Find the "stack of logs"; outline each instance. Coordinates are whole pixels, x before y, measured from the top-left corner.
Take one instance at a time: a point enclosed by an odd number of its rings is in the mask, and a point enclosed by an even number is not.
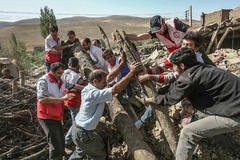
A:
[[[40,159],[45,155],[47,155],[47,145],[44,133],[43,132],[37,121],[36,114],[36,92],[34,89],[24,86],[24,82],[22,78],[19,85],[18,79],[8,80],[4,79],[0,79],[1,84],[0,103],[1,101],[0,110],[0,129],[1,127],[0,136],[0,159]]]
[[[207,48],[206,50],[206,54],[209,54],[214,43],[216,44],[215,48],[216,50],[220,49],[222,44],[224,40],[230,32],[240,30],[240,18],[232,18],[234,19],[227,20],[223,22],[220,24],[216,23],[203,27],[199,29],[199,33],[200,33],[202,37],[211,37],[210,43],[209,43]],[[223,34],[219,41],[218,40],[217,36],[221,34]]]

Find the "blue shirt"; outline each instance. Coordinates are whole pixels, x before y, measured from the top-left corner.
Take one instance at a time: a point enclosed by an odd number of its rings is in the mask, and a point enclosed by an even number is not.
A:
[[[87,130],[94,130],[98,124],[101,117],[103,113],[106,101],[111,101],[113,97],[112,94],[112,88],[100,89],[96,88],[96,87],[89,83],[81,92],[82,101],[81,103],[80,110],[77,115],[75,119],[76,123],[81,127]]]

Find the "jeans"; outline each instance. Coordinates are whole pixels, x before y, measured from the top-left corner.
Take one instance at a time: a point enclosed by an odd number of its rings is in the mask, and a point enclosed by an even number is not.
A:
[[[203,138],[208,138],[217,135],[229,132],[239,131],[240,129],[240,115],[232,117],[224,117],[211,115],[193,122],[185,126],[181,132],[176,152],[176,160],[187,160],[192,158],[193,153],[198,141],[199,141]]]
[[[68,107],[70,111],[72,123],[72,125],[75,123],[75,118],[77,114],[78,113],[80,108],[78,108]],[[71,140],[71,135],[72,127],[73,126],[71,126],[68,131],[65,137],[65,145],[66,145],[70,144],[72,139]]]
[[[72,129],[72,137],[73,141],[76,146],[76,148],[72,155],[70,156],[69,160],[82,160],[87,158],[88,156],[88,159],[99,160],[105,160],[106,156],[106,151],[104,147],[104,144],[101,137],[93,130],[94,131],[88,131],[83,129],[75,124],[73,124]]]
[[[140,120],[144,123],[148,122],[152,117],[153,115],[153,111],[151,106],[149,105],[145,112],[144,113],[141,117]]]
[[[50,119],[38,119],[40,124],[42,127],[46,135],[48,144],[49,146],[49,160],[62,160],[62,158],[65,154],[64,134],[62,125],[61,121],[54,120]]]

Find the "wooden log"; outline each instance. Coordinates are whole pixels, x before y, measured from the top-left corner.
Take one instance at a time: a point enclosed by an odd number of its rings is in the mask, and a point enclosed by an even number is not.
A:
[[[38,160],[42,158],[40,157],[44,157],[43,156],[48,154],[48,148],[43,148],[42,150],[29,156],[25,157],[19,160]]]
[[[130,152],[132,153],[135,160],[144,160],[148,159],[155,160],[157,159],[150,148],[147,144],[148,143],[144,142],[143,137],[140,133],[136,128],[134,124],[131,119],[126,112],[122,107],[119,101],[114,97],[112,101],[111,100],[110,105],[109,107],[111,119],[112,119],[118,130],[120,132],[129,148]]]
[[[143,137],[140,133],[135,126],[133,122],[128,115],[124,110],[122,106],[118,100],[114,95],[113,98],[112,102],[114,102],[114,105],[109,105],[110,114],[114,122],[126,143],[127,143],[129,149],[135,158],[135,159],[140,160],[145,160],[149,157],[153,160],[157,159],[154,155],[149,146],[144,142]],[[75,57],[77,57],[82,65],[88,67],[86,68],[90,71],[88,74],[93,70],[95,69],[95,67],[89,58],[90,58],[89,54],[84,53],[82,52],[76,53],[75,51]],[[120,109],[123,112],[119,112]],[[123,126],[123,122],[124,120],[124,124]]]
[[[232,27],[231,27],[227,28],[227,29],[219,41],[216,48],[218,51],[220,49],[222,44],[224,40],[228,34],[228,33],[232,31]]]
[[[7,155],[10,154],[10,153],[15,151],[19,149],[18,145],[17,147],[16,145],[15,147],[10,149],[9,151],[5,152],[0,155],[0,159],[7,159]]]
[[[27,93],[30,94],[36,94],[36,90],[26,88],[26,87],[19,85],[17,85],[17,81],[15,80],[11,81],[3,79],[0,79],[0,83],[3,84],[4,84],[4,89],[7,89],[12,87],[12,91],[13,89],[16,94],[17,90],[22,90],[22,91]],[[10,85],[11,82],[13,82],[13,85]]]
[[[131,103],[126,103],[128,104],[123,104],[122,106],[132,120],[134,122],[135,122],[139,119],[136,113],[133,108]],[[147,139],[147,136],[145,130],[141,127],[139,130],[142,135],[144,139]],[[119,92],[118,96],[116,96],[119,102],[121,101],[122,96]]]
[[[17,91],[17,81],[18,80],[14,79],[12,85],[12,94],[15,94]]]
[[[89,53],[82,49],[81,45],[79,44],[78,43],[76,47],[79,48],[79,52],[75,52],[74,55],[77,59],[78,58],[80,66],[80,70],[81,74],[87,78],[88,78],[88,75],[93,71],[91,70],[96,69],[94,64],[89,54]]]
[[[38,144],[35,144],[35,145],[22,149],[15,151],[17,152],[12,153],[12,156],[19,155],[30,154],[32,151],[32,153],[37,151],[37,150],[46,146],[47,146],[47,142],[42,142]]]
[[[105,42],[106,45],[107,43],[107,48],[112,49],[110,45],[109,41],[105,32],[102,28],[102,26],[101,28],[98,24],[97,26],[101,33]]]
[[[23,86],[25,85],[25,72],[26,71],[22,70],[20,72],[20,85]]]
[[[206,54],[209,54],[213,44],[215,40],[220,29],[219,30],[219,26],[215,32],[214,30],[214,33],[211,38],[211,40],[206,51]]]
[[[122,105],[125,110],[131,118],[134,121],[132,122],[136,122],[138,119],[138,118],[131,104],[132,103],[130,103],[126,105]],[[109,49],[111,49],[111,47],[107,36],[104,30],[98,25],[97,26],[99,29],[105,42],[106,43],[107,43]],[[147,138],[146,134],[143,128],[140,128],[139,130],[142,135],[145,139]],[[119,99],[123,96],[122,95],[120,92],[117,97],[118,100],[121,100]]]
[[[175,154],[177,146],[177,140],[178,138],[177,133],[169,117],[168,112],[168,108],[154,104],[152,106],[153,110],[155,113],[159,122],[163,128],[163,131],[166,138],[170,147],[170,148],[174,155]],[[124,49],[124,51],[129,54],[127,54],[127,58],[130,63],[133,62],[141,62],[139,55],[135,50],[132,45],[130,41],[126,36],[125,32],[121,30],[117,30],[114,32],[114,36],[115,36],[120,48]],[[140,84],[142,87],[143,92],[147,94],[148,97],[153,97],[157,95],[156,88],[155,90],[155,86],[152,81],[148,81]],[[147,73],[145,68],[144,67],[144,72]]]

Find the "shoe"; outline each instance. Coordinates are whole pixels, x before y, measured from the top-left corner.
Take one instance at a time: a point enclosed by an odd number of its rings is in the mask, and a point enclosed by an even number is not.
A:
[[[123,105],[129,104],[130,103],[129,100],[128,100],[125,98],[123,98],[120,103]]]
[[[135,127],[138,129],[140,129],[143,124],[141,120],[139,120],[135,122]]]

